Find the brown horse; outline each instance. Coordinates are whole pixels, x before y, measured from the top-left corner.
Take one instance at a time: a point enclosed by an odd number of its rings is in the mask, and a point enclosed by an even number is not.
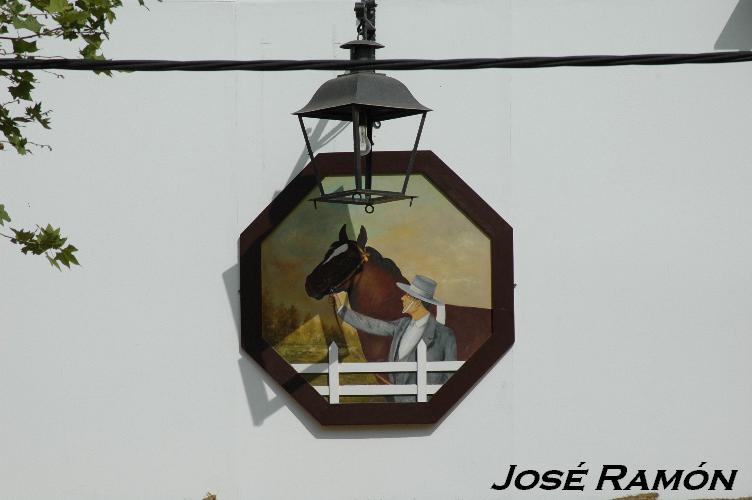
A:
[[[396,282],[409,283],[393,260],[384,257],[374,248],[366,247],[367,233],[362,225],[356,242],[347,237],[346,225],[342,225],[338,239],[331,244],[322,261],[306,278],[305,288],[308,295],[318,300],[329,294],[346,291],[349,298],[350,307],[355,311],[368,316],[388,321],[396,320],[402,316],[401,290],[396,286]],[[457,355],[459,360],[467,360],[491,335],[491,309],[446,305],[446,325],[454,331],[457,343]],[[386,361],[392,339],[358,331],[359,338],[365,358],[368,362]],[[431,306],[431,314],[436,315],[436,306]]]

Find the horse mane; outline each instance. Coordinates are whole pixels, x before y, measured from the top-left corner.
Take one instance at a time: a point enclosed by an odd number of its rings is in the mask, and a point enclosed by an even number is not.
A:
[[[369,259],[387,271],[394,276],[398,280],[405,279],[396,263],[391,259],[384,257],[379,251],[372,247],[369,246],[365,248],[369,254]]]

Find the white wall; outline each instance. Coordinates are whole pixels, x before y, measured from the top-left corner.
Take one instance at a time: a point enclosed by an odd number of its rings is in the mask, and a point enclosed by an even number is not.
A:
[[[515,228],[516,345],[437,428],[322,429],[238,348],[237,237],[299,168],[303,143],[292,115],[332,73],[134,73],[105,77],[69,72],[63,81],[42,74],[38,93],[54,111],[53,131],[30,130],[30,136],[55,148],[23,159],[4,152],[0,196],[18,226],[50,221],[62,227],[80,251],[81,268],[61,273],[0,243],[0,497],[27,499],[199,499],[208,490],[225,499],[402,499],[562,498],[564,491],[502,494],[489,488],[503,479],[509,466],[569,469],[584,460],[594,470],[607,463],[624,463],[633,468],[693,468],[705,460],[710,468],[740,469],[733,496],[752,494],[752,362],[752,203],[752,144],[750,137],[752,63],[709,66],[516,70],[394,72],[433,112],[422,139]],[[595,1],[573,0],[381,0],[378,13],[380,57],[459,57],[708,51],[750,41],[736,0]],[[351,1],[304,1],[168,1],[124,8],[105,53],[114,58],[227,59],[347,57],[337,46],[353,37]],[[407,149],[406,128],[395,127],[378,144],[385,149]],[[619,495],[594,491],[594,477],[576,498],[603,499]],[[345,150],[349,138],[344,134],[324,150]],[[662,498],[696,498],[701,495],[679,492]]]

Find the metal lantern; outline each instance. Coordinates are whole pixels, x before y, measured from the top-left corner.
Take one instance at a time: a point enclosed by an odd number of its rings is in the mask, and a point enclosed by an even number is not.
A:
[[[367,213],[373,212],[375,204],[409,199],[411,204],[415,197],[406,193],[426,115],[430,109],[419,103],[403,83],[395,79],[371,70],[354,70],[327,81],[319,88],[306,106],[296,112],[317,179],[320,196],[311,200],[315,204],[319,202],[364,205]],[[353,137],[354,189],[325,193],[320,175],[315,162],[309,138],[303,122],[304,117],[352,122]],[[372,190],[373,162],[373,130],[379,128],[384,121],[420,114],[421,120],[407,167],[402,191]],[[350,50],[350,59],[354,61],[375,61],[375,50],[384,47],[375,41],[375,0],[355,3],[355,10],[358,21],[358,39],[340,46]]]

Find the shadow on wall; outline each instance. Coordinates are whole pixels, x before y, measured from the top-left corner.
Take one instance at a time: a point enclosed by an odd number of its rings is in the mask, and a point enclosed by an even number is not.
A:
[[[739,0],[739,1],[713,47],[718,50],[745,50],[752,49],[752,0]]]
[[[239,264],[235,264],[222,273],[222,277],[229,302],[237,334],[238,343],[240,343],[240,287]]]
[[[317,120],[315,125],[312,129],[306,126],[306,130],[314,155],[333,140],[348,127],[349,122],[337,122],[335,126],[328,131],[326,130],[330,120]],[[289,184],[303,169],[308,164],[309,160],[308,152],[301,133],[300,140],[303,144],[302,150],[285,184]],[[274,199],[281,191],[276,190],[273,197]]]

